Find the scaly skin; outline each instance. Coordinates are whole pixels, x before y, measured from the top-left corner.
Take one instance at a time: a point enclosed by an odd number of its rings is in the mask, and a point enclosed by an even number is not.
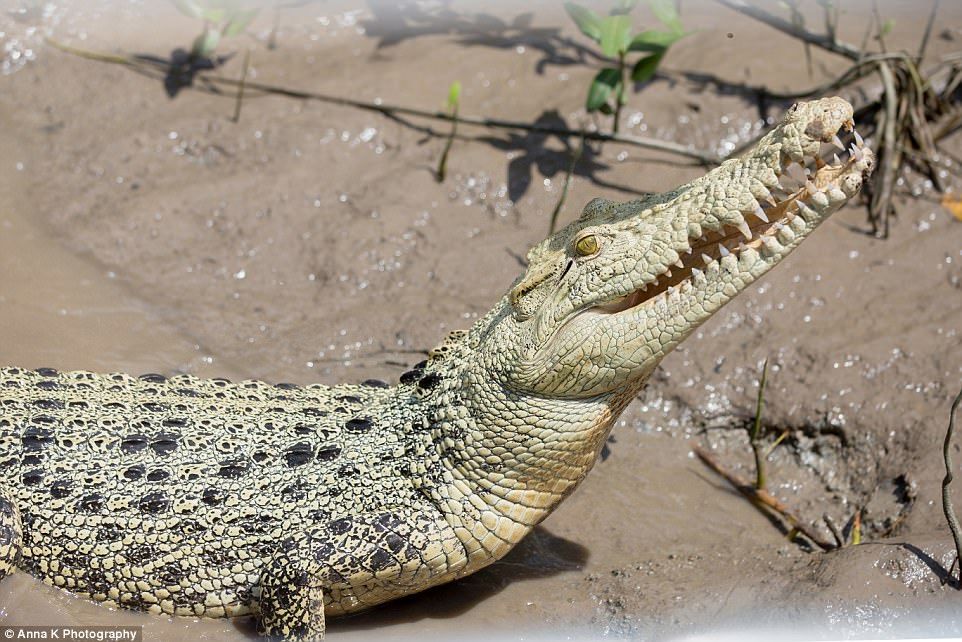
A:
[[[588,204],[580,218],[530,251],[527,272],[471,331],[455,333],[396,385],[297,386],[151,375],[140,377],[11,368],[0,370],[0,577],[17,566],[44,580],[100,602],[168,614],[219,617],[254,613],[266,635],[303,640],[323,638],[325,617],[355,611],[467,575],[501,558],[578,486],[592,466],[612,424],[664,356],[726,302],[786,256],[822,221],[855,194],[874,163],[870,149],[854,147],[848,160],[831,165],[812,159],[840,128],[851,128],[852,108],[839,98],[799,104],[750,152],[671,192],[622,204],[596,199]],[[818,167],[807,184],[785,189],[778,182],[789,164],[810,162]]]

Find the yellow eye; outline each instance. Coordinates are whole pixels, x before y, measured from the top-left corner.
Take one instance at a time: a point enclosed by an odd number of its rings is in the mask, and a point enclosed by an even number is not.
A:
[[[589,235],[579,239],[575,245],[575,249],[580,256],[589,256],[594,254],[598,251],[599,247],[597,239],[595,235]]]

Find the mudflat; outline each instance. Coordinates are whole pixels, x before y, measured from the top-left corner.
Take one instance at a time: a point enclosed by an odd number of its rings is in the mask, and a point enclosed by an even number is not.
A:
[[[327,384],[375,378],[393,380],[451,330],[466,327],[493,304],[520,270],[519,258],[546,233],[575,141],[534,133],[462,128],[441,185],[433,173],[448,125],[250,92],[235,124],[233,99],[183,87],[173,98],[161,79],[66,54],[41,43],[43,33],[84,49],[162,54],[189,44],[200,26],[166,4],[124,5],[64,2],[36,15],[11,12],[0,16],[8,73],[0,78],[0,363],[30,367],[176,373]],[[786,626],[820,635],[962,634],[955,591],[940,582],[955,555],[939,504],[942,436],[962,372],[962,224],[942,208],[924,177],[909,174],[898,187],[898,214],[888,241],[865,235],[865,209],[852,205],[829,220],[789,259],[719,313],[669,357],[614,431],[603,458],[580,489],[501,563],[456,583],[330,625],[331,637],[443,637],[456,632],[508,639],[558,633],[669,638],[699,631],[763,631]],[[223,41],[223,53],[251,50],[251,77],[262,83],[439,110],[452,80],[461,81],[463,113],[580,127],[585,90],[600,64],[559,6],[465,3],[389,10],[384,4],[314,3],[281,12],[275,50],[267,47],[274,14],[264,11],[245,34]],[[812,87],[844,69],[845,61],[813,49],[811,76],[801,43],[709,2],[685,2],[682,19],[696,34],[673,45],[657,78],[629,99],[624,131],[724,153],[761,130],[785,105],[759,110],[756,95],[711,83],[709,74],[743,85],[785,90]],[[770,358],[764,420],[773,437],[788,431],[769,462],[771,490],[827,537],[823,513],[840,523],[864,508],[863,544],[825,555],[800,549],[690,454],[693,444],[711,448],[727,466],[749,477],[752,463],[744,425],[753,412],[760,364]],[[148,639],[241,639],[255,636],[248,623],[164,618],[104,609],[19,574],[0,583],[0,624],[142,624]],[[560,220],[568,221],[595,196],[623,200],[676,185],[704,171],[670,155],[612,144],[589,147],[579,164]],[[914,48],[923,32],[928,11],[883,1],[881,14],[896,20],[886,46]],[[851,3],[843,16],[840,37],[859,43],[872,9]],[[935,30],[930,56],[959,50],[959,33]],[[939,23],[962,24],[962,6],[943,2]],[[243,55],[234,55],[216,74],[239,78]],[[946,147],[962,154],[958,135]]]

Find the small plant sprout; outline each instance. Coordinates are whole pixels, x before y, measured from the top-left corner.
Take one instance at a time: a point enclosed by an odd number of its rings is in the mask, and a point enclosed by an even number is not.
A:
[[[191,48],[190,55],[193,60],[209,60],[223,38],[241,34],[259,13],[260,7],[246,5],[238,0],[170,0],[186,16],[203,20],[204,24],[203,32],[194,41]]]
[[[756,403],[756,409],[752,425],[749,434],[755,462],[756,472],[755,488],[759,490],[765,490],[767,481],[765,462],[766,454],[762,454],[762,438],[761,431],[765,389],[768,370],[768,357],[764,360]]]
[[[447,159],[457,131],[459,106],[461,87],[460,81],[454,81],[449,88],[447,100],[447,111],[449,112],[452,125],[450,133],[447,138],[446,143],[439,161],[436,176],[438,182],[444,182],[446,175],[446,171]]]
[[[629,67],[628,56],[633,53],[646,53],[630,67],[630,80],[636,83],[644,83],[653,76],[670,45],[686,35],[681,23],[674,0],[649,0],[648,4],[655,17],[666,27],[668,31],[648,30],[633,35],[630,14],[638,0],[618,0],[605,18],[587,8],[572,2],[565,2],[566,11],[584,35],[599,44],[603,55],[616,61],[618,66],[601,68],[589,87],[586,103],[588,113],[599,111],[613,117],[612,130],[616,135],[619,130],[621,110],[626,103],[626,88],[629,81]]]

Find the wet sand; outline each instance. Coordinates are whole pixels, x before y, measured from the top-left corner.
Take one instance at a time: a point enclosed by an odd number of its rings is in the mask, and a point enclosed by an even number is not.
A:
[[[30,367],[194,374],[308,383],[394,379],[450,330],[466,326],[491,306],[521,269],[517,258],[544,236],[568,161],[566,143],[554,137],[463,128],[442,185],[431,174],[444,141],[424,135],[423,126],[446,132],[443,124],[402,121],[331,105],[251,95],[232,124],[233,100],[186,89],[170,99],[159,80],[39,47],[33,60],[0,81],[0,362]],[[511,640],[555,633],[669,638],[698,631],[756,626],[837,634],[962,633],[962,626],[948,609],[959,597],[938,580],[953,557],[939,502],[940,442],[950,400],[962,378],[962,225],[940,208],[921,177],[910,176],[889,241],[864,236],[864,209],[852,206],[836,215],[782,265],[734,301],[670,357],[614,430],[609,453],[574,495],[503,562],[464,580],[331,625],[331,639],[437,637],[470,631]],[[223,41],[223,52],[250,49],[257,81],[432,109],[441,107],[451,80],[462,80],[464,113],[579,125],[585,88],[599,65],[558,7],[538,4],[528,18],[510,5],[453,4],[447,14],[422,4],[397,18],[379,6],[322,3],[282,13],[277,50],[265,48],[272,19],[263,14],[246,35]],[[704,84],[700,73],[780,89],[811,87],[843,69],[845,62],[813,50],[814,75],[809,78],[802,45],[712,4],[685,3],[684,23],[699,33],[678,43],[664,61],[665,76],[631,97],[625,120],[627,132],[720,150],[765,126],[752,97]],[[769,464],[773,490],[826,536],[822,513],[843,524],[857,507],[866,507],[866,545],[824,555],[802,551],[691,456],[692,444],[708,445],[725,464],[747,476],[751,459],[742,425],[753,411],[758,370],[764,357],[772,359],[765,417],[773,436],[790,431]],[[148,639],[243,639],[254,636],[249,623],[158,618],[104,609],[20,575],[0,583],[0,624],[143,624]],[[59,5],[54,17],[38,18],[57,38],[88,49],[165,53],[191,40],[197,25],[160,3],[146,6]],[[584,157],[561,218],[568,221],[595,195],[626,201],[637,191],[661,191],[704,171],[658,153],[608,144]],[[893,3],[881,5],[897,24],[886,44],[892,48],[917,44],[927,14]],[[860,43],[866,13],[852,4],[841,37]],[[944,2],[939,22],[960,24],[962,8]],[[960,48],[958,40],[934,38],[932,56]],[[238,77],[241,56],[234,56],[219,73]],[[6,34],[26,32],[25,23],[7,20]]]

